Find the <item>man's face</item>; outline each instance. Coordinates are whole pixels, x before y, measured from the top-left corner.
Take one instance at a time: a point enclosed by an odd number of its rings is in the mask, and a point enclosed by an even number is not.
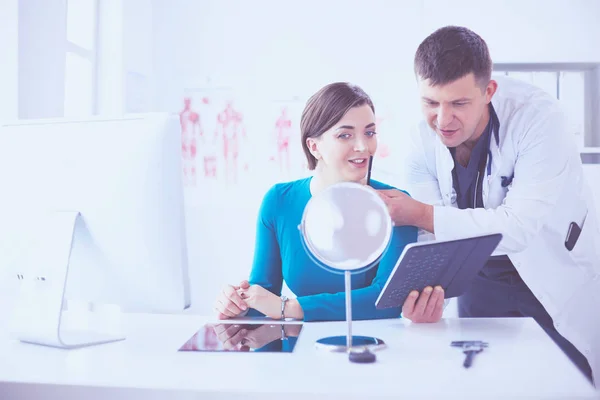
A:
[[[429,80],[418,79],[423,114],[430,127],[436,132],[446,147],[456,147],[462,144],[477,141],[487,123],[487,106],[496,90],[497,84],[492,79],[484,89],[476,81],[474,75],[471,73],[465,76],[445,85],[431,86]]]

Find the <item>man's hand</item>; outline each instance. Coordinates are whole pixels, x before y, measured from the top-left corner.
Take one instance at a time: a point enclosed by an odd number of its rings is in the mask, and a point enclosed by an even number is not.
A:
[[[442,317],[444,306],[444,289],[440,286],[436,286],[435,289],[427,286],[419,295],[418,291],[412,291],[407,298],[402,309],[402,316],[409,319],[413,322],[418,323],[425,323],[438,322]]]
[[[433,207],[429,205],[420,202],[412,198],[403,192],[395,189],[379,190],[377,192],[387,206],[391,217],[396,226],[404,226],[409,225],[418,227],[434,234],[433,213]]]

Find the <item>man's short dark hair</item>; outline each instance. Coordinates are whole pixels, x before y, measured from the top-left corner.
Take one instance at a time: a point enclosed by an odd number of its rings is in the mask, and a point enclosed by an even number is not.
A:
[[[486,42],[474,32],[464,27],[454,26],[447,26],[437,30],[428,36],[419,46],[415,54],[414,65],[415,74],[423,80],[430,80],[431,86],[445,85],[472,73],[478,84],[485,87],[491,78],[492,62]]]

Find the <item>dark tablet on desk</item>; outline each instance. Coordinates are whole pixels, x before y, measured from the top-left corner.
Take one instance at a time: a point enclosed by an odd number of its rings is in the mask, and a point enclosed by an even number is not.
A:
[[[260,323],[243,323],[232,321],[227,322],[206,324],[184,343],[178,351],[205,352],[267,352],[292,353],[302,328],[302,324]]]
[[[439,285],[445,289],[445,298],[452,298],[463,294],[490,257],[502,238],[502,234],[490,234],[448,241],[435,241],[411,243],[405,247],[376,302],[376,308],[381,309],[402,306],[408,295],[413,290],[421,291],[428,286],[433,287]]]

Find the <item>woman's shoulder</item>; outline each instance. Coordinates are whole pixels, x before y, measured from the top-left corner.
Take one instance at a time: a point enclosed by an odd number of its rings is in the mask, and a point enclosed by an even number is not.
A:
[[[270,203],[279,202],[282,198],[297,197],[301,193],[309,189],[310,178],[304,178],[285,182],[279,182],[272,185],[266,192],[263,199],[263,203]]]
[[[398,190],[410,196],[409,192],[400,188],[388,184],[375,180],[371,179],[370,181],[370,185],[373,189],[378,190]]]
[[[279,182],[272,185],[266,193],[276,194],[278,196],[286,196],[291,194],[295,194],[294,192],[303,190],[307,188],[309,184],[310,178],[301,178],[303,179],[292,180],[294,181]]]
[[[299,211],[302,207],[302,202],[307,197],[310,190],[309,187],[310,178],[305,178],[292,181],[273,183],[264,193],[259,211],[260,218],[264,220],[278,221],[282,221],[281,216],[288,216],[293,215]],[[285,217],[283,221],[288,221]]]

